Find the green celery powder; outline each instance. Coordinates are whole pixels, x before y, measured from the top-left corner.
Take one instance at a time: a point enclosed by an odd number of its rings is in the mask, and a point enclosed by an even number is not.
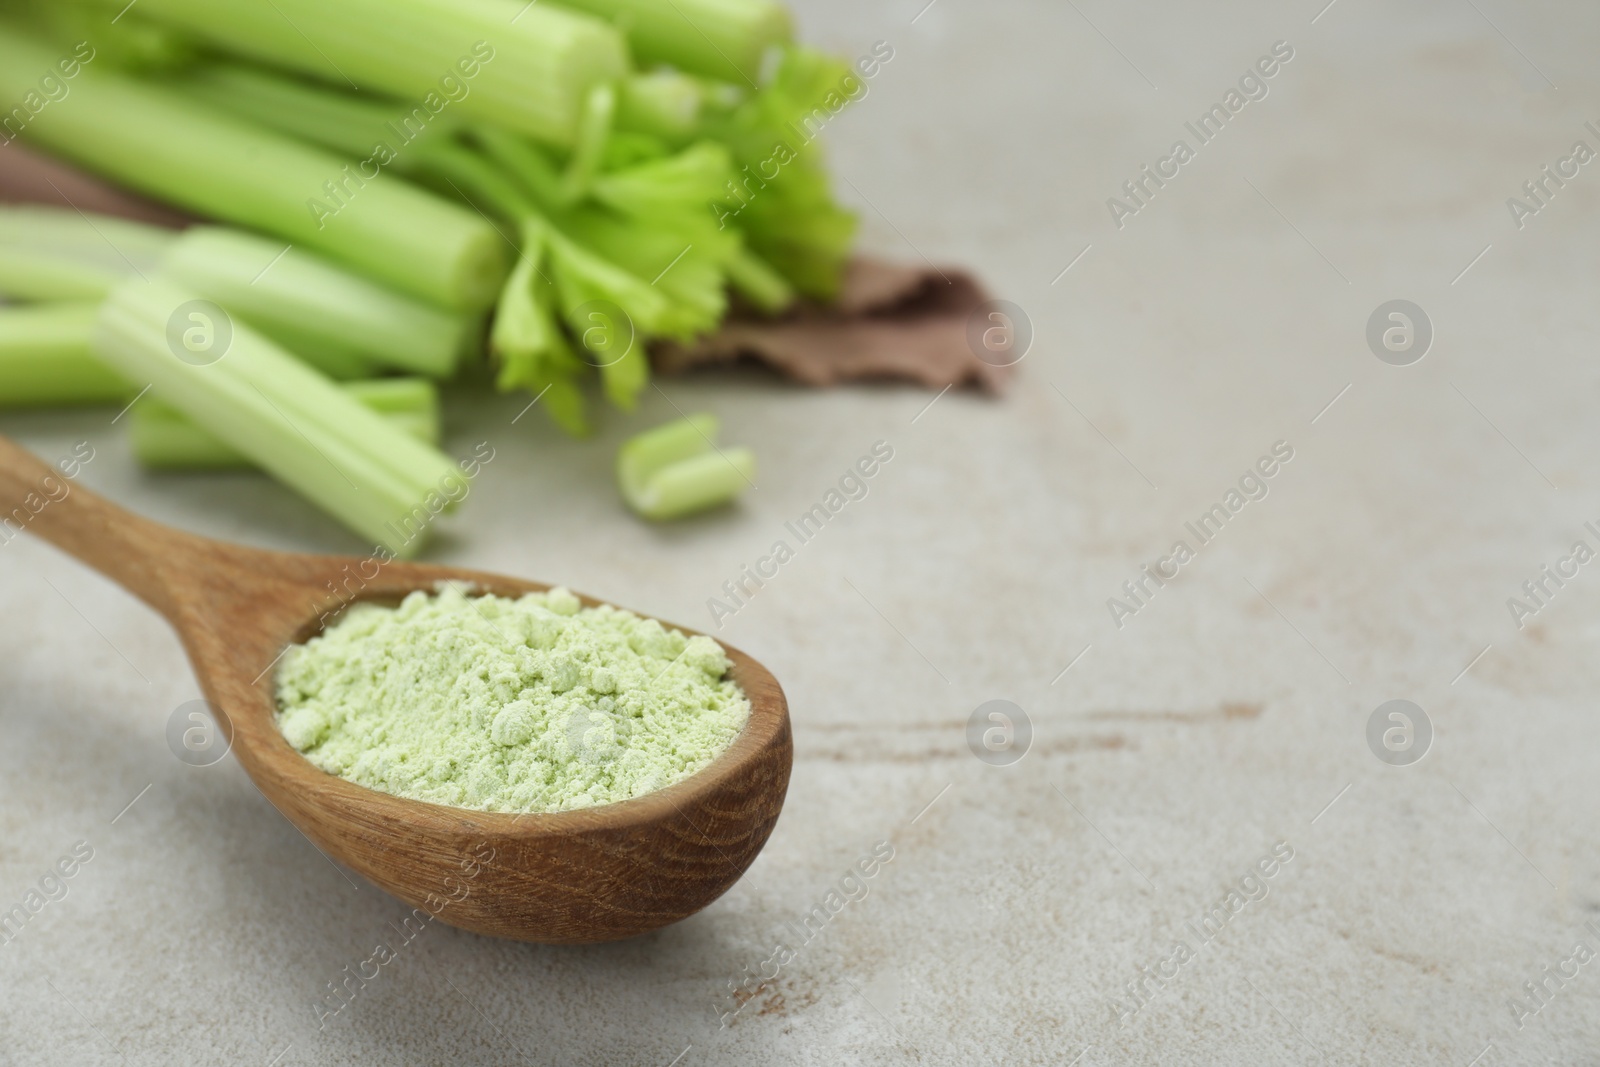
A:
[[[722,647],[707,636],[690,637],[616,607],[583,608],[575,595],[562,588],[516,598],[473,596],[448,586],[434,596],[414,591],[397,607],[357,603],[322,634],[286,652],[277,677],[278,724],[287,740],[319,768],[367,788],[417,800],[487,811],[526,813],[563,811],[628,800],[673,784],[704,768],[732,742],[749,718],[750,702],[726,674],[731,664]]]

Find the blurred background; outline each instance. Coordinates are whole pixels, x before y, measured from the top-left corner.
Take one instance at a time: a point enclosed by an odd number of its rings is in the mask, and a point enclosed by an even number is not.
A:
[[[1600,173],[1574,146],[1600,151],[1599,12],[1587,4],[1486,1],[1176,6],[1091,0],[978,6],[961,0],[854,5],[796,0],[799,38],[848,60],[887,44],[894,56],[825,133],[837,198],[860,214],[859,250],[916,267],[969,271],[1018,310],[1033,339],[1001,394],[879,383],[810,390],[748,365],[667,378],[583,441],[520,413],[527,397],[446,392],[443,447],[457,457],[486,439],[497,455],[422,558],[552,581],[705,631],[760,658],[787,690],[797,743],[788,803],[768,846],[741,882],[699,916],[629,943],[582,947],[524,946],[435,926],[323,1027],[313,1006],[406,909],[329,862],[261,797],[232,760],[190,767],[168,751],[168,717],[199,694],[173,634],[137,600],[36,539],[1,549],[0,901],[8,905],[81,841],[94,859],[1,953],[0,1062],[465,1063],[1443,1063],[1585,1063],[1600,1044],[1600,981],[1578,957],[1600,950],[1600,863],[1593,846],[1599,569],[1559,562],[1600,547],[1593,317]],[[286,489],[255,474],[159,475],[140,470],[121,432],[99,411],[4,413],[0,429],[45,458],[94,444],[80,483],[160,522],[269,548],[360,553],[362,542]],[[611,481],[615,448],[634,432],[700,410],[761,462],[737,504],[664,526],[632,517]],[[708,604],[880,441],[894,454],[856,499],[730,618]],[[894,859],[774,976],[773,947],[880,841]],[[1277,69],[1204,143],[1191,129],[1266,58]],[[1172,175],[1127,192],[1183,140],[1193,151]],[[1550,566],[1576,575],[1526,590]],[[1192,531],[1220,502],[1229,518]]]

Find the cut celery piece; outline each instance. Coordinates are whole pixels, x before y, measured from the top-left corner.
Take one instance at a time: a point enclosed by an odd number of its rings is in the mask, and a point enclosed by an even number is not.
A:
[[[173,407],[156,400],[144,399],[132,408],[129,415],[129,436],[135,456],[146,467],[168,470],[213,470],[251,467],[250,459]],[[439,439],[439,411],[437,394],[430,381],[398,378],[342,383],[341,388],[361,403],[384,416],[388,422],[417,439],[435,445]]]
[[[98,303],[74,303],[17,308],[0,306],[0,408],[70,406],[124,403],[137,391],[94,355],[92,340]]]
[[[627,504],[639,515],[656,521],[677,518],[731,501],[752,482],[755,472],[754,454],[746,447],[718,448],[715,443],[720,428],[718,420],[711,414],[699,414],[665,424],[627,440],[618,451],[616,471],[620,491]]]
[[[322,376],[243,323],[231,324],[231,342],[218,358],[178,353],[180,346],[170,340],[172,326],[195,295],[167,281],[130,279],[117,286],[99,311],[95,336],[96,354],[125,377],[151,383],[151,397],[172,406],[360,534],[399,556],[417,551],[434,515],[447,509],[446,490],[463,479],[448,457],[396,428]]]
[[[196,212],[274,234],[296,244],[302,244],[424,300],[456,309],[480,309],[490,305],[509,267],[500,238],[478,214],[378,171],[364,177],[348,158],[314,148],[163,89],[96,66],[85,66],[72,81],[73,106],[51,106],[32,116],[20,139],[59,154],[128,186]],[[0,24],[0,99],[19,100],[36,91],[37,72],[51,69],[57,53]],[[268,4],[260,9],[269,18],[280,18]]]

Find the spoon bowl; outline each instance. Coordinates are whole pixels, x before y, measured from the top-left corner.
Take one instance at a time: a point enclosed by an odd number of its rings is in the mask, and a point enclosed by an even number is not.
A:
[[[263,551],[202,538],[136,516],[75,485],[13,443],[0,436],[0,515],[45,538],[130,590],[163,615],[179,634],[207,700],[238,761],[264,795],[322,851],[408,904],[450,925],[492,936],[549,943],[588,943],[632,937],[683,919],[709,904],[737,881],[768,839],[782,806],[793,759],[786,700],[774,677],[751,657],[725,645],[734,679],[751,702],[749,721],[727,750],[701,771],[673,785],[628,801],[559,813],[510,814],[451,807],[375,792],[320,770],[286,742],[275,721],[274,668],[286,649],[315,635],[344,608],[357,601],[396,602],[410,592],[454,584],[468,592],[514,597],[551,588],[543,584],[464,569],[401,562]],[[602,603],[580,595],[586,607]]]

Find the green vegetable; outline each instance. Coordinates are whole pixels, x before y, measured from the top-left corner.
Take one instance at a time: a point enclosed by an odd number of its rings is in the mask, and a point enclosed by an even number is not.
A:
[[[36,114],[25,135],[177,202],[304,245],[414,295],[455,308],[497,307],[488,338],[498,389],[527,388],[560,426],[576,434],[588,430],[583,384],[594,367],[607,400],[629,410],[648,381],[647,347],[658,340],[688,342],[721,326],[733,292],[745,307],[776,315],[804,296],[827,300],[837,293],[856,222],[833,199],[816,136],[860,90],[848,65],[791,43],[790,17],[776,0],[556,0],[580,13],[502,0],[139,0],[137,31],[171,39],[144,51],[177,57],[188,39],[204,59],[140,64],[155,75],[132,80],[96,67],[77,74],[74,92],[128,88],[100,108],[98,97]],[[437,376],[459,351],[431,362],[408,349],[431,335],[397,317],[392,331],[377,330],[349,296],[332,297],[308,317],[286,302],[251,315],[238,275],[221,272],[226,307],[336,377],[367,377],[384,365]],[[30,272],[63,293],[82,296],[106,282],[102,272],[43,256],[12,264],[0,242],[0,284]],[[381,191],[453,211],[477,232],[470,252],[444,238],[441,218],[374,202]],[[172,147],[179,141],[220,145],[186,175]],[[268,146],[290,146],[297,163],[249,167],[216,162],[278,153]],[[0,29],[0,72],[38,60],[39,48],[23,63]],[[121,0],[63,0],[68,10],[120,10]],[[330,340],[321,322],[348,307],[359,313]],[[673,67],[629,71],[622,34],[645,62]],[[0,90],[22,88],[23,75],[0,73]],[[187,288],[204,291],[201,271],[182,271]],[[0,9],[33,6],[40,0],[0,0]],[[135,139],[158,145],[154,153],[137,154]],[[469,272],[462,258],[495,265]]]
[[[132,273],[153,273],[176,235],[172,230],[108,216],[86,214],[70,209],[20,205],[0,204],[0,295],[17,300],[92,300],[103,296],[115,282]]]
[[[386,155],[375,150],[384,145],[395,156],[383,166],[406,173],[410,146],[449,136],[463,128],[462,117],[446,110],[419,123],[411,109],[398,99],[369,92],[355,95],[327,85],[316,85],[267,69],[232,61],[214,62],[191,68],[163,83],[174,91],[205,100],[210,105],[357,160]]]
[[[770,314],[777,314],[791,306],[796,298],[795,288],[772,267],[747,249],[741,247],[730,257],[725,266],[730,286],[755,308]]]
[[[140,0],[139,13],[146,19],[183,29],[225,49],[359,91],[377,90],[401,97],[425,114],[452,109],[475,120],[493,123],[566,147],[575,140],[585,100],[593,86],[617,80],[628,71],[627,49],[620,36],[604,22],[580,14],[513,0]],[[119,8],[122,3],[106,0],[104,7]]]
[[[720,426],[714,415],[698,414],[657,427],[629,439],[618,451],[616,471],[619,488],[626,503],[639,515],[654,520],[677,518],[729,502],[752,483],[755,471],[754,455],[747,447],[717,448],[716,441]]]
[[[771,84],[746,98],[725,114],[709,116],[703,131],[730,147],[737,173],[724,194],[718,216],[720,225],[734,225],[747,236],[749,248],[769,263],[801,292],[825,301],[835,297],[855,232],[856,218],[834,201],[817,136],[829,120],[850,101],[846,89],[854,75],[846,65],[812,50],[796,47],[786,51]]]
[[[772,0],[557,0],[563,5],[608,18],[624,30],[635,53],[644,61],[668,63],[687,71],[743,85],[755,86],[762,78],[764,61],[770,49],[790,41],[793,29],[787,9]]]
[[[91,65],[84,65],[70,83],[72,96],[31,116],[21,140],[51,150],[133,188],[197,212],[268,232],[314,249],[412,295],[445,307],[474,310],[490,304],[508,269],[502,240],[480,216],[388,175],[364,178],[354,163],[233,118],[171,92]],[[50,71],[59,57],[47,46],[28,39],[9,26],[0,26],[0,99],[21,100],[34,93],[40,72]]]
[[[617,93],[613,85],[597,85],[591,90],[586,102],[577,138],[562,180],[561,194],[564,202],[575,203],[586,195],[600,167],[607,140],[610,136],[617,105]]]
[[[195,43],[182,34],[145,20],[135,7],[109,12],[95,3],[65,3],[60,0],[3,0],[8,16],[16,19],[41,36],[65,43],[92,42],[96,62],[105,62],[121,68],[143,72],[158,72],[182,66],[196,59]]]
[[[453,490],[465,481],[449,458],[398,429],[324,377],[243,323],[201,322],[200,345],[181,345],[169,338],[169,325],[195,294],[167,281],[133,279],[118,284],[102,307],[96,324],[95,353],[129,381],[151,382],[151,397],[178,409],[209,432],[367,538],[399,556],[416,552],[433,516],[449,508]],[[231,340],[224,350],[221,339],[231,331]]]
[[[385,366],[444,379],[454,373],[459,356],[476,342],[479,326],[475,316],[443,310],[414,301],[350,273],[314,255],[267,238],[218,227],[195,227],[181,233],[107,217],[54,208],[0,206],[0,296],[37,300],[102,298],[123,277],[164,273],[253,326],[335,378],[369,377]]]
[[[671,70],[659,70],[630,77],[620,83],[616,121],[619,128],[656,137],[671,146],[687,142],[697,132],[706,93],[701,84],[693,78]]]
[[[135,456],[144,466],[161,469],[225,469],[251,466],[249,458],[199,425],[179,410],[157,400],[143,398],[129,412],[129,434]],[[427,380],[397,378],[342,383],[341,388],[360,403],[384,416],[388,422],[410,435],[431,445],[439,442],[439,409],[437,392]]]
[[[112,371],[94,354],[92,340],[98,305],[94,303],[66,303],[34,307],[0,307],[0,408],[124,404],[136,392],[122,376]]]
[[[100,264],[62,255],[54,250],[0,245],[0,294],[12,299],[24,301],[93,300],[106,292],[128,272],[107,264]]]
[[[238,231],[198,226],[179,237],[163,261],[163,269],[172,277],[234,313],[298,355],[331,369],[349,367],[342,377],[384,366],[443,379],[453,376],[459,357],[476,342],[477,316],[449,312],[410,300],[301,250]]]

